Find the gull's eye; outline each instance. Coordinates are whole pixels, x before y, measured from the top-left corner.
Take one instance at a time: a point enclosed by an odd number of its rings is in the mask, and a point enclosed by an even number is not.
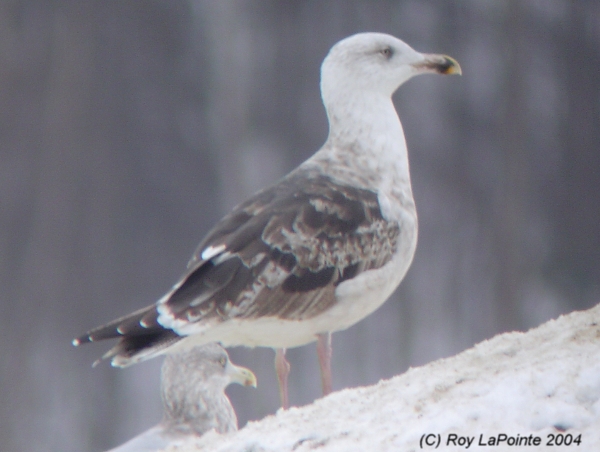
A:
[[[394,52],[392,48],[388,46],[387,46],[380,51],[383,56],[387,59],[389,60],[393,56]]]
[[[220,365],[224,368],[226,366],[227,362],[227,358],[225,357],[221,357],[219,360]]]

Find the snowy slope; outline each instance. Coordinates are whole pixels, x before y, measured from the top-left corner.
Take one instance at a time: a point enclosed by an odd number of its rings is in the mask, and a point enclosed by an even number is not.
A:
[[[342,390],[304,407],[291,409],[249,424],[238,432],[225,436],[210,432],[198,440],[196,445],[173,447],[167,450],[180,452],[213,451],[243,452],[292,451],[401,451],[434,450],[435,445],[420,447],[420,442],[427,433],[429,442],[441,441],[438,450],[449,451],[479,450],[492,452],[503,451],[600,451],[600,305],[587,311],[571,313],[524,333],[515,332],[499,335],[451,358],[440,360],[369,387]],[[480,446],[502,438],[502,433],[521,443],[509,447],[507,440],[495,445]],[[570,442],[569,446],[551,446],[546,443],[553,438],[557,442]]]

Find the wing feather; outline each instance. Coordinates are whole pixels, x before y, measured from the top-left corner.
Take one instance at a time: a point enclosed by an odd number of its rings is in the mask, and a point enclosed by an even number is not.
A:
[[[209,318],[254,318],[262,316],[275,316],[286,319],[302,319],[314,317],[336,303],[334,292],[337,285],[367,270],[381,267],[390,260],[396,249],[399,236],[399,224],[383,219],[376,192],[340,184],[325,176],[311,177],[292,175],[274,187],[264,190],[236,208],[215,226],[195,252],[184,280],[166,303],[175,319],[195,319],[199,321]],[[205,260],[201,258],[205,251],[223,248],[222,253]]]
[[[235,318],[251,319],[269,315],[290,320],[308,319],[318,315],[336,303],[335,290],[338,285],[368,270],[379,268],[389,262],[398,247],[400,231],[398,223],[383,218],[376,192],[338,183],[327,176],[295,172],[276,185],[260,192],[236,208],[213,228],[199,246],[189,262],[186,273],[170,292],[157,303],[90,331],[72,343],[77,344],[118,337],[119,341],[103,358],[113,357],[113,365],[126,366],[155,355],[179,340],[191,330],[179,331],[178,325],[213,324]]]

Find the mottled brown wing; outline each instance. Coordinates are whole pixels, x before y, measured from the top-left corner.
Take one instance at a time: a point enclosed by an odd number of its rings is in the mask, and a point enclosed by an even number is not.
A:
[[[389,261],[396,249],[400,230],[397,223],[383,219],[376,192],[340,184],[325,176],[309,177],[294,174],[275,186],[260,192],[221,220],[200,245],[189,264],[188,273],[166,303],[171,314],[177,319],[193,322],[217,316],[224,320],[228,318],[253,318],[263,316],[275,316],[285,319],[304,319],[313,317],[326,310],[335,303],[334,290],[337,285],[369,269],[379,268]]]
[[[73,341],[74,345],[112,338],[121,339],[103,358],[113,357],[113,365],[126,366],[149,357],[181,339],[177,326],[190,322],[218,322],[233,318],[255,318],[263,316],[274,316],[284,319],[307,319],[322,313],[336,303],[334,293],[336,286],[366,270],[379,268],[391,259],[398,245],[400,225],[383,219],[376,192],[340,184],[325,176],[293,173],[278,184],[262,191],[236,208],[211,230],[190,261],[187,272],[168,294],[157,303],[90,331]]]

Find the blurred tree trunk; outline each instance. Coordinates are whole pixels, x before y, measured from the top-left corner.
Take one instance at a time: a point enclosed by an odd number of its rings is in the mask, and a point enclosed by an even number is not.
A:
[[[589,85],[598,82],[600,71],[600,52],[598,45],[600,38],[600,9],[597,2],[566,2],[569,20],[554,37],[553,44],[559,49],[561,57],[560,72],[562,86],[561,99],[565,104],[561,114],[560,140],[562,151],[559,178],[548,204],[551,208],[557,241],[548,274],[572,299],[580,299],[588,305],[595,303],[600,297],[600,206],[597,188],[600,184],[600,103],[598,92],[590,92]]]
[[[501,162],[502,184],[498,186],[495,200],[489,200],[493,202],[492,222],[494,229],[496,286],[494,292],[496,299],[495,304],[496,332],[505,331],[523,327],[519,319],[519,304],[522,299],[524,282],[530,277],[532,258],[527,254],[528,248],[524,236],[524,222],[529,217],[531,188],[528,181],[530,166],[527,149],[528,144],[527,127],[526,89],[522,69],[527,64],[528,58],[526,47],[527,39],[525,31],[526,24],[520,2],[516,0],[509,0],[504,24],[505,38],[502,48],[504,53],[498,56],[502,59],[503,81],[503,101],[500,112],[500,122],[497,137],[502,158]]]

